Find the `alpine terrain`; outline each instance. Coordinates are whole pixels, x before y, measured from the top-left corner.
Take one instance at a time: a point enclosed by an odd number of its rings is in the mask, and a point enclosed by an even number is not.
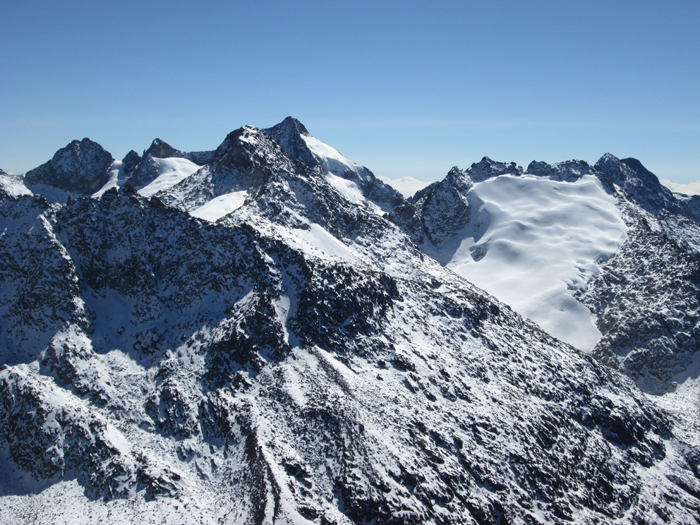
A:
[[[46,163],[22,175],[0,174],[0,523],[377,524],[700,523],[700,358],[700,198],[671,193],[639,161],[606,155],[597,162],[532,163],[526,168],[485,158],[464,171],[454,167],[444,178],[408,198],[312,135],[291,116],[268,130],[247,125],[232,132],[213,151],[183,152],[157,138],[141,155],[132,150],[121,162],[88,138],[70,143]]]

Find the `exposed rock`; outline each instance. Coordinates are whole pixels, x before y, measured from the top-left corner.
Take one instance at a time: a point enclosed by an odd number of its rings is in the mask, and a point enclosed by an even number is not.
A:
[[[85,137],[82,141],[75,140],[57,152],[50,161],[29,172],[25,175],[25,184],[30,188],[35,185],[45,185],[66,191],[86,195],[91,194],[99,190],[109,179],[108,169],[114,160],[111,155],[98,144]]]
[[[126,174],[130,175],[136,167],[142,160],[142,158],[135,150],[130,150],[128,154],[124,158],[122,161],[123,163],[123,169]]]

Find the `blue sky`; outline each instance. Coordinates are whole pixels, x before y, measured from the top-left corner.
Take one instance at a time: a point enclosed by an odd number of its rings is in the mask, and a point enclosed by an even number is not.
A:
[[[0,169],[20,173],[43,163],[70,140],[91,137],[120,159],[132,148],[141,151],[157,136],[182,150],[214,149],[229,132],[245,124],[268,127],[291,115],[303,121],[313,135],[382,176],[441,179],[453,164],[465,168],[485,156],[526,165],[533,159],[554,162],[575,158],[594,162],[606,152],[639,159],[660,177],[679,182],[700,180],[700,1],[531,1],[337,2],[333,1],[149,2],[0,0]]]

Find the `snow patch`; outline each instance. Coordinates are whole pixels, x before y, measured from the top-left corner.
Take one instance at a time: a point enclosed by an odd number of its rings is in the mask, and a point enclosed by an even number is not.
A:
[[[200,166],[187,159],[186,158],[154,158],[158,166],[158,177],[138,192],[145,197],[150,197],[158,192],[166,190],[174,186],[200,169]]]
[[[206,220],[210,222],[214,222],[243,206],[247,195],[247,191],[243,190],[242,191],[232,192],[215,198],[203,205],[191,211],[190,215]]]
[[[26,187],[23,181],[23,176],[14,174],[0,173],[0,194],[5,193],[12,196],[17,197],[24,195],[33,195],[33,192]]]
[[[360,189],[355,182],[343,178],[333,174],[329,173],[327,177],[328,182],[348,200],[349,202],[362,205],[367,202]]]
[[[102,188],[92,195],[93,198],[100,198],[103,194],[103,193],[112,188],[119,188],[127,177],[123,168],[123,162],[115,159],[109,169],[109,179]]]
[[[346,158],[333,148],[313,137],[309,135],[300,135],[305,142],[310,151],[319,158],[324,169],[328,173],[332,173],[336,175],[341,175],[347,171],[358,173],[358,165]]]
[[[346,245],[318,224],[311,223],[308,230],[292,228],[284,231],[285,240],[293,247],[300,250],[309,255],[323,259],[339,259],[352,264],[367,265],[362,257],[350,247]]]

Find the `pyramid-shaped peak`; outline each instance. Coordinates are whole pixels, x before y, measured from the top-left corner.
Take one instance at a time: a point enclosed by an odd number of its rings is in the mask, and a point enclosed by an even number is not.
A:
[[[310,135],[310,134],[304,124],[294,117],[288,116],[283,121],[269,129],[270,131],[277,130],[280,132],[285,131],[289,133],[294,133],[300,135]]]
[[[306,127],[300,121],[293,117],[289,116],[281,122],[273,127],[261,130],[262,132],[276,142],[286,152],[309,167],[313,168],[318,165],[319,161],[313,154],[305,141],[304,137],[310,138],[311,136]]]
[[[144,157],[149,154],[153,157],[159,158],[182,157],[184,156],[183,152],[172,147],[166,142],[159,138],[155,138],[148,149],[144,153]]]
[[[595,163],[595,169],[612,177],[613,181],[622,186],[626,185],[643,186],[655,190],[662,190],[661,186],[657,176],[644,167],[638,159],[632,158],[619,159],[610,153],[606,153]]]
[[[473,182],[468,173],[462,170],[455,165],[448,173],[443,182],[443,183],[464,193],[465,193],[473,186]]]
[[[594,168],[600,171],[606,172],[606,168],[617,167],[618,170],[621,163],[620,159],[610,153],[606,153],[595,163]]]
[[[311,136],[308,130],[302,122],[292,116],[288,116],[281,122],[271,127],[260,130],[269,136],[275,136],[279,137],[283,136],[288,137]]]

